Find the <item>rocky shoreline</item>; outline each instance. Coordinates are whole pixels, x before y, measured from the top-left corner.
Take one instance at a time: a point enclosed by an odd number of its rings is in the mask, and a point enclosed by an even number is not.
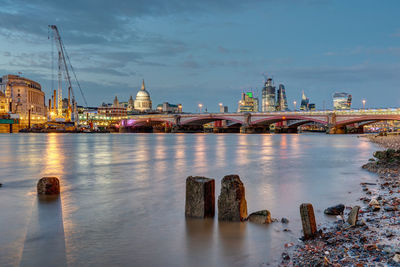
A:
[[[371,159],[362,168],[378,174],[377,183],[361,183],[364,194],[360,199],[365,205],[359,209],[358,219],[354,227],[345,221],[353,207],[346,206],[342,215],[337,216],[337,222],[325,225],[320,230],[317,238],[301,242],[297,245],[287,249],[282,255],[280,266],[400,266],[400,181],[399,177],[400,165],[400,136],[368,136],[370,140],[388,149],[384,151],[377,151]]]

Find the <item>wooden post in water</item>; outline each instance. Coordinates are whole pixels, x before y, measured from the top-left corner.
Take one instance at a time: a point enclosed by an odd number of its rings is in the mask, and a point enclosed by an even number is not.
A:
[[[186,193],[185,212],[185,216],[188,217],[202,218],[207,217],[214,217],[215,213],[215,180],[210,178],[196,176],[196,177],[189,176],[186,180]]]
[[[37,193],[40,195],[56,195],[60,194],[60,183],[58,178],[56,177],[44,177],[40,179],[37,184]]]
[[[317,230],[314,212],[312,204],[308,203],[304,203],[300,205],[300,212],[303,230],[305,239],[310,239],[314,238],[315,234],[316,234]]]

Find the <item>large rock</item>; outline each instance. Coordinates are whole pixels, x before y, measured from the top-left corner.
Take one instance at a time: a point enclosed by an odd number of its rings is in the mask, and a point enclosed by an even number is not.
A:
[[[189,176],[186,180],[186,193],[185,212],[185,216],[190,217],[200,218],[209,217],[214,217],[215,211],[215,180],[210,178],[196,176],[196,177]]]
[[[40,195],[55,195],[60,194],[60,186],[59,179],[56,177],[44,177],[40,179],[37,184],[37,193]]]
[[[358,217],[360,206],[354,206],[350,212],[348,216],[347,222],[352,226],[356,225],[358,218]]]
[[[267,210],[262,210],[250,214],[248,218],[249,221],[252,222],[260,224],[268,224],[272,222],[271,215],[269,211]]]
[[[227,175],[222,179],[221,184],[221,192],[218,199],[218,220],[237,221],[244,221],[247,217],[247,203],[245,197],[245,189],[243,184],[238,175]]]
[[[340,205],[333,206],[326,209],[325,209],[324,213],[328,215],[342,215],[344,211],[345,207],[343,204],[338,204]]]

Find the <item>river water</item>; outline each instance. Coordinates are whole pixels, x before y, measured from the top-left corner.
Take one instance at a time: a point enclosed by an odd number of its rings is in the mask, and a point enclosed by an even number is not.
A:
[[[313,203],[318,224],[332,219],[322,213],[325,207],[341,203],[353,205],[361,194],[360,182],[373,181],[377,178],[360,168],[377,148],[365,139],[350,135],[298,134],[289,135],[193,134],[6,134],[0,136],[0,182],[3,186],[0,190],[0,266],[224,266],[258,266],[266,264],[276,265],[279,260],[285,243],[294,242],[301,236],[301,223],[299,215],[299,204],[306,202]],[[221,178],[228,174],[239,174],[245,186],[249,213],[267,208],[275,218],[287,217],[291,222],[287,224],[256,225],[249,222],[241,223],[218,222],[217,217],[213,220],[184,219],[185,177],[192,175],[216,178],[216,199],[219,195]],[[60,177],[62,188],[61,197],[53,200],[37,199],[36,190],[37,179],[46,176]],[[289,228],[292,232],[284,232],[283,228]]]

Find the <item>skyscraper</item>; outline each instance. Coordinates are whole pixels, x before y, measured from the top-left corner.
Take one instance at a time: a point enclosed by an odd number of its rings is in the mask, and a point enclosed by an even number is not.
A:
[[[302,97],[301,101],[300,110],[308,110],[309,100],[309,98],[307,98],[303,90],[302,92]]]
[[[264,85],[263,89],[262,90],[262,110],[263,112],[274,111],[276,110],[275,89],[275,86],[273,86],[273,82],[271,78],[268,78]]]
[[[277,106],[276,110],[280,111],[284,111],[288,110],[287,98],[286,97],[285,88],[283,84],[280,84],[279,86],[277,100]]]
[[[246,93],[242,93],[242,97],[240,101],[239,102],[238,108],[238,112],[258,112],[259,108],[258,107],[258,98],[253,97],[253,93],[252,92],[248,92]]]

